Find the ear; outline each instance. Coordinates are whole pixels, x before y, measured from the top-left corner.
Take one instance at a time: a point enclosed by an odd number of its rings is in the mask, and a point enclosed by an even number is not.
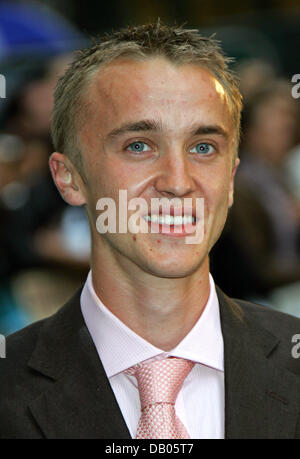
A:
[[[236,172],[240,162],[239,158],[236,158],[234,163],[231,175],[230,185],[229,192],[228,206],[229,208],[232,207],[234,200],[234,180]]]
[[[85,204],[86,200],[83,191],[83,187],[79,175],[74,167],[66,155],[57,152],[53,152],[49,159],[49,165],[52,177],[63,199],[69,204],[73,206],[81,206]]]

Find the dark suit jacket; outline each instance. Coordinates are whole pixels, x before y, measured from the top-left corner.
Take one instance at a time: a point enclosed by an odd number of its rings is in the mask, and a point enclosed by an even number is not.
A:
[[[8,337],[6,358],[0,360],[0,438],[84,438],[129,439],[130,435],[123,418],[89,333],[84,323],[80,308],[80,291],[52,317],[38,322]],[[283,439],[300,438],[300,359],[292,358],[292,337],[300,332],[300,320],[265,307],[230,299],[217,288],[225,352],[225,438],[253,438]]]

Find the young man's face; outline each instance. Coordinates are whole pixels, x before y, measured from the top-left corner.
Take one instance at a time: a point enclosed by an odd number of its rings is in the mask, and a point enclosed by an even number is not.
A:
[[[84,157],[87,181],[85,192],[89,216],[92,223],[93,257],[103,257],[103,263],[110,260],[127,270],[138,268],[160,277],[185,277],[204,266],[208,260],[208,254],[223,229],[229,207],[232,203],[234,168],[233,164],[235,127],[232,122],[223,88],[207,70],[194,65],[177,66],[162,58],[152,58],[144,61],[118,60],[99,70],[88,90],[86,119],[79,133],[80,142]],[[149,213],[147,219],[151,218],[151,198],[177,198],[183,203],[185,198],[192,198],[192,211],[196,209],[197,198],[204,198],[204,239],[197,244],[186,244],[186,234],[166,231],[162,225],[158,226],[159,233],[150,232],[134,234],[128,231],[124,234],[118,234],[118,211],[117,216],[117,233],[98,234],[95,223],[100,211],[95,209],[100,198],[113,198],[118,210],[119,190],[126,190],[128,203],[132,198],[143,198],[148,205]],[[136,211],[128,211],[128,220],[132,214]]]

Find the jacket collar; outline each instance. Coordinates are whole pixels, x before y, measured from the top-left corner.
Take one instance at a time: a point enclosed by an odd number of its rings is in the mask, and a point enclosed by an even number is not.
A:
[[[80,307],[80,290],[59,312],[44,322],[37,345],[28,364],[32,368],[53,381],[52,387],[44,392],[36,399],[30,403],[29,408],[36,421],[47,438],[66,438],[70,439],[85,438],[105,438],[109,439],[120,438],[131,438],[96,350],[83,320]]]
[[[33,369],[52,381],[52,386],[46,385],[47,389],[29,405],[30,410],[45,436],[51,438],[84,438],[129,439],[130,435],[92,340],[84,323],[80,307],[80,290],[58,313],[45,321],[41,329],[39,339],[28,365]],[[277,367],[272,358],[280,344],[278,338],[262,327],[257,319],[217,288],[220,307],[221,324],[224,342],[225,384],[225,438],[290,438],[294,437],[299,408],[293,403],[298,395],[298,378],[290,372]]]

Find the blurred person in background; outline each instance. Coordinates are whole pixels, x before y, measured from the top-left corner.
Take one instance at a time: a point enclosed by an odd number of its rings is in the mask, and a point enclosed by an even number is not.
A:
[[[6,118],[4,121],[4,130],[10,133],[19,135],[24,141],[37,140],[44,141],[50,150],[51,149],[50,126],[51,113],[53,105],[53,93],[57,81],[72,59],[72,55],[63,55],[50,59],[45,63],[41,63],[39,71],[35,70],[36,75],[31,78],[27,76],[27,81],[16,91],[9,104],[6,110]]]
[[[252,98],[255,93],[263,87],[266,87],[270,82],[275,80],[276,74],[276,70],[272,64],[262,59],[256,59],[245,59],[235,65],[235,70],[239,78],[239,87],[243,97],[244,104],[247,104],[247,101]]]
[[[291,191],[291,182],[286,170],[286,165],[292,148],[297,140],[299,121],[299,108],[296,102],[291,96],[291,87],[287,81],[271,79],[268,84],[256,90],[248,97],[243,114],[243,138],[240,154],[241,161],[236,178],[236,202],[230,212],[227,224],[227,237],[230,244],[236,243],[239,258],[244,260],[242,272],[238,273],[238,269],[234,270],[235,262],[231,264],[232,272],[224,274],[224,281],[234,294],[238,293],[244,298],[264,298],[266,302],[270,294],[276,288],[300,281],[300,201]],[[220,256],[226,248],[226,239],[220,247]],[[219,264],[223,262],[218,258],[216,268],[220,274]],[[233,283],[229,286],[231,278]]]
[[[22,327],[31,322],[32,316],[28,315],[18,305],[12,293],[10,283],[10,278],[12,271],[12,266],[17,264],[12,252],[13,246],[11,242],[15,243],[15,228],[9,224],[10,213],[23,206],[27,199],[27,190],[20,180],[22,176],[21,167],[25,152],[25,146],[21,139],[15,136],[2,134],[0,137],[0,254],[0,328],[3,333],[8,333]]]
[[[288,156],[286,167],[286,171],[287,175],[289,178],[289,180],[291,191],[295,198],[296,199],[300,201],[300,145],[299,143],[296,147],[291,150]]]
[[[58,196],[49,172],[48,161],[52,148],[50,133],[50,121],[53,102],[53,92],[57,79],[70,61],[70,56],[61,56],[50,61],[46,66],[43,76],[31,80],[18,91],[8,105],[4,118],[3,133],[0,137],[0,147],[2,154],[2,163],[0,158],[0,204],[2,216],[1,223],[1,259],[0,268],[1,280],[5,279],[5,292],[0,301],[0,317],[1,333],[7,334],[34,320],[44,317],[52,313],[77,285],[79,285],[88,268],[89,250],[89,229],[83,211],[73,210]],[[77,244],[65,244],[66,227],[70,235],[70,242],[77,236]],[[20,323],[10,318],[20,316]],[[84,247],[78,243],[78,239],[85,242]],[[70,221],[70,213],[74,217]]]

